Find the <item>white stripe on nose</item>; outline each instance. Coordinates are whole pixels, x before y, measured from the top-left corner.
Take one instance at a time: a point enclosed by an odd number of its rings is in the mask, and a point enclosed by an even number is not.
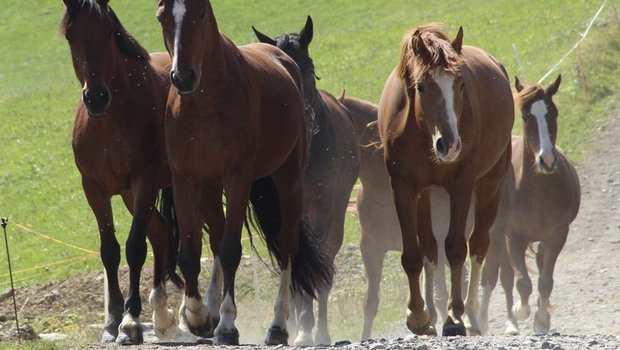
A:
[[[184,16],[186,12],[185,0],[176,0],[173,5],[172,13],[174,18],[175,25],[174,48],[172,67],[173,70],[177,70],[177,60],[181,28]]]
[[[553,152],[553,147],[550,138],[547,121],[545,117],[547,113],[547,108],[545,102],[540,99],[532,104],[531,109],[531,114],[535,116],[538,126],[539,137],[540,151],[538,155],[545,163],[548,166],[552,166],[555,159]]]
[[[440,88],[443,96],[445,106],[449,124],[451,130],[455,140],[459,137],[456,112],[454,106],[454,101],[453,84],[455,80],[453,76],[449,75],[438,69],[433,76],[435,81]]]

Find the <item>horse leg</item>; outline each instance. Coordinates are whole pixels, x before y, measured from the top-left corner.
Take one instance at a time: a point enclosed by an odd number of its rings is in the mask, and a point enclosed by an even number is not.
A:
[[[373,322],[378,312],[380,287],[382,272],[386,251],[368,238],[369,233],[362,226],[360,247],[366,276],[366,293],[364,303],[364,320],[361,338],[362,341],[370,338]]]
[[[534,318],[534,331],[537,333],[548,333],[550,329],[550,295],[552,291],[554,282],[553,277],[554,268],[558,257],[565,243],[568,232],[568,226],[560,231],[554,236],[557,240],[543,243],[537,255],[538,260],[542,260],[542,269],[539,268],[538,291],[539,291],[538,308]],[[538,257],[541,253],[545,255],[541,258]]]
[[[226,212],[226,216],[223,234],[219,249],[219,254],[224,282],[223,287],[223,299],[219,311],[220,317],[219,322],[214,331],[215,344],[222,345],[239,345],[239,333],[235,323],[237,312],[235,297],[234,283],[237,269],[240,263],[242,251],[241,240],[241,234],[246,214],[246,210],[248,206],[252,181],[239,173],[230,175],[224,185],[227,201]]]
[[[422,253],[418,242],[417,211],[418,192],[411,188],[407,179],[402,179],[396,176],[392,176],[391,186],[392,185],[394,201],[401,229],[403,248],[401,259],[401,264],[404,270],[407,275],[410,295],[408,300],[406,324],[409,330],[416,334],[422,334],[433,333],[430,329],[431,321],[427,311],[424,307],[424,301],[420,292],[420,276],[423,265]]]
[[[488,332],[488,311],[492,293],[497,283],[499,272],[500,261],[505,255],[505,243],[502,230],[505,228],[498,229],[496,221],[490,234],[490,242],[488,251],[486,255],[481,274],[481,281],[482,293],[480,299],[480,309],[478,315],[478,320],[481,333],[484,334]]]
[[[200,272],[200,259],[202,251],[202,233],[203,217],[201,212],[202,188],[191,184],[175,176],[173,178],[174,198],[179,224],[179,255],[178,264],[185,280],[185,287],[184,296],[179,311],[179,328],[186,334],[191,333],[199,337],[206,337],[211,329],[208,311],[202,300],[198,286],[198,276]]]
[[[293,297],[294,309],[297,313],[297,335],[294,341],[294,346],[305,346],[314,345],[314,340],[312,334],[312,330],[315,323],[313,308],[313,298],[304,292],[299,292]]]
[[[448,315],[443,326],[443,336],[466,335],[466,330],[461,317],[464,312],[464,306],[462,294],[462,285],[463,267],[467,253],[467,246],[465,238],[465,232],[466,222],[471,200],[473,186],[466,184],[459,184],[449,191],[450,195],[450,223],[448,233],[445,242],[445,249],[451,272],[450,277],[451,286],[450,295],[448,302]]]
[[[135,198],[129,194],[121,194],[127,207],[133,216],[130,231],[126,243],[126,256],[129,267],[129,294],[125,304],[125,314],[119,328],[119,335],[116,340],[117,343],[126,345],[143,343],[142,325],[139,319],[142,307],[140,293],[140,280],[142,267],[146,259],[147,248],[146,237],[146,228],[153,217],[153,213],[157,190],[154,185],[147,185],[139,180],[133,187],[138,189],[135,193]],[[167,259],[166,260],[168,239],[164,223],[158,230],[150,232],[151,242],[155,243],[153,247],[155,259],[154,264],[154,287],[164,287]]]
[[[208,184],[205,188],[202,203],[202,211],[209,230],[209,237],[210,247],[214,257],[212,270],[209,285],[205,293],[205,300],[210,318],[210,322],[212,327],[207,334],[207,337],[212,337],[214,330],[219,323],[219,310],[222,303],[223,275],[219,254],[219,249],[225,225],[225,219],[222,202],[222,186],[219,184]]]
[[[525,258],[525,252],[528,245],[526,241],[520,238],[516,234],[510,236],[508,240],[508,251],[516,273],[516,285],[520,298],[520,303],[513,306],[512,312],[517,321],[524,321],[530,316],[529,297],[532,292],[532,283],[528,273]]]
[[[115,236],[114,222],[112,210],[110,202],[110,197],[106,195],[102,187],[98,185],[95,181],[82,177],[82,183],[83,189],[87,200],[95,216],[99,230],[100,242],[100,256],[105,269],[104,284],[105,324],[101,338],[101,343],[113,343],[116,339],[118,335],[118,327],[121,321],[124,308],[123,305],[124,300],[120,288],[118,280],[118,269],[120,262],[120,246]]]
[[[438,250],[437,243],[433,234],[433,230],[431,212],[431,205],[430,190],[426,190],[419,196],[418,203],[418,240],[424,257],[423,261],[424,275],[424,282],[426,310],[429,315],[429,321],[430,323],[427,334],[437,335],[435,326],[437,321],[437,313],[434,301],[434,276],[437,265],[438,257]]]
[[[504,290],[506,305],[507,320],[506,322],[504,334],[507,335],[519,335],[519,330],[518,323],[512,312],[514,302],[513,298],[514,280],[514,271],[510,259],[506,250],[506,244],[504,244],[503,249],[504,249],[504,253],[500,260],[500,278],[502,286]]]

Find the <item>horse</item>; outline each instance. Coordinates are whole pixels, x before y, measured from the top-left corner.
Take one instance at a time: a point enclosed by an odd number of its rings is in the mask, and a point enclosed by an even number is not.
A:
[[[437,245],[432,233],[430,197],[430,186],[442,186],[450,195],[450,222],[445,244],[445,249],[451,272],[451,284],[447,320],[443,323],[443,336],[466,335],[466,329],[461,317],[465,311],[471,322],[470,333],[478,333],[478,326],[472,311],[476,307],[481,265],[487,251],[489,240],[489,229],[495,220],[501,196],[500,185],[510,165],[511,150],[510,145],[511,131],[514,120],[514,105],[507,73],[501,64],[489,54],[476,47],[462,45],[463,29],[450,41],[438,23],[421,25],[405,34],[401,47],[398,64],[388,77],[379,102],[378,113],[378,127],[402,236],[403,250],[401,261],[408,278],[410,295],[408,301],[406,323],[409,330],[416,334],[436,334],[420,291],[419,278],[423,265],[435,265],[437,260]],[[471,264],[470,285],[464,305],[461,293],[461,279],[468,246]],[[471,199],[475,196],[474,226],[469,241],[465,240],[465,227]]]
[[[516,97],[515,101],[523,119],[521,136],[513,138],[512,171],[515,180],[513,190],[514,201],[502,226],[496,224],[491,232],[491,243],[482,272],[481,285],[482,289],[479,320],[483,331],[488,330],[488,307],[492,291],[497,281],[499,271],[506,298],[507,319],[505,333],[515,335],[519,333],[518,321],[524,321],[530,315],[529,298],[532,292],[532,282],[529,276],[525,259],[526,249],[535,242],[540,242],[535,255],[539,274],[537,311],[534,316],[534,333],[548,333],[550,328],[550,297],[553,287],[553,274],[556,261],[566,241],[570,225],[577,215],[580,207],[580,185],[577,173],[560,148],[556,146],[558,110],[552,99],[562,81],[560,74],[555,81],[546,87],[539,84],[523,85],[515,78]],[[513,290],[515,275],[521,303],[513,306]]]
[[[171,178],[164,145],[164,115],[169,85],[167,74],[171,61],[166,53],[149,54],[125,29],[106,0],[63,0],[65,7],[59,30],[66,39],[70,49],[74,71],[82,89],[74,120],[72,142],[75,162],[80,173],[83,190],[89,205],[97,220],[100,239],[100,254],[105,270],[105,322],[101,342],[115,342],[122,344],[138,344],[144,342],[140,322],[141,302],[139,290],[141,269],[145,261],[147,250],[145,239],[148,234],[154,253],[154,280],[149,300],[153,308],[153,320],[157,334],[161,336],[177,329],[174,315],[166,306],[166,281],[169,277],[177,287],[183,286],[183,280],[175,273],[178,238],[174,236],[172,221],[165,219],[155,206],[159,190],[171,185]],[[129,267],[129,295],[125,302],[119,286],[118,269],[120,261],[120,247],[115,235],[111,199],[112,195],[120,195],[133,218],[126,244],[126,256]],[[165,201],[170,204],[170,189],[164,189]]]
[[[303,180],[308,161],[309,124],[304,111],[303,83],[299,69],[293,60],[278,48],[271,45],[256,43],[238,47],[219,31],[211,3],[203,0],[166,0],[159,2],[157,13],[162,29],[164,43],[172,59],[170,77],[172,85],[168,98],[165,132],[167,152],[172,173],[174,196],[180,232],[179,266],[185,281],[184,296],[180,311],[182,326],[197,335],[208,336],[212,333],[216,344],[239,344],[239,332],[236,327],[235,276],[241,257],[241,234],[247,207],[251,203],[260,230],[267,242],[267,248],[280,267],[280,279],[273,320],[264,343],[271,345],[288,344],[287,318],[290,310],[290,289],[315,296],[317,291],[331,283],[333,266],[322,250],[321,242],[311,231],[302,216],[304,191]],[[209,228],[209,240],[214,256],[214,265],[204,304],[198,289],[198,275],[200,271],[201,239],[200,228],[204,221]],[[226,213],[223,209],[222,194],[226,196]]]
[[[357,98],[348,96],[343,92],[338,98],[350,111],[360,139],[360,184],[356,202],[360,228],[360,248],[365,271],[366,289],[363,312],[364,316],[362,332],[360,337],[362,341],[371,338],[372,326],[379,309],[379,294],[384,260],[388,251],[402,251],[402,241],[400,228],[392,196],[389,176],[384,161],[383,149],[376,146],[380,141],[377,125],[377,104]],[[431,190],[432,220],[433,232],[438,248],[438,259],[434,271],[430,271],[431,265],[425,266],[425,303],[431,319],[431,327],[435,326],[438,310],[443,320],[447,319],[447,306],[448,296],[445,277],[445,255],[444,242],[448,231],[449,199],[446,191],[435,185]],[[466,232],[472,229],[473,213],[470,209],[466,228]],[[466,286],[465,275],[461,286]],[[439,278],[433,279],[435,273]]]
[[[305,103],[306,112],[314,125],[310,141],[309,167],[306,172],[304,182],[304,215],[312,229],[325,244],[326,252],[332,264],[340,248],[344,237],[344,221],[352,189],[358,177],[359,165],[358,136],[348,111],[334,96],[327,92],[316,88],[316,79],[315,68],[308,49],[313,37],[313,22],[309,15],[304,26],[298,33],[285,34],[274,39],[252,27],[259,41],[278,47],[291,57],[299,67],[303,78]],[[327,306],[331,285],[319,291],[318,300],[318,322],[316,340],[312,336],[315,320],[313,309],[313,300],[307,295],[303,294],[295,296],[295,309],[292,316],[294,327],[299,329],[294,345],[331,344],[327,320]]]

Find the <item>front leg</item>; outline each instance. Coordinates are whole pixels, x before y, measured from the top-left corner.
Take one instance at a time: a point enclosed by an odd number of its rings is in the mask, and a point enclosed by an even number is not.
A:
[[[467,183],[461,183],[448,190],[450,197],[450,223],[447,237],[445,243],[445,250],[447,259],[450,265],[451,275],[450,274],[451,287],[450,296],[448,302],[448,315],[443,326],[443,336],[466,335],[466,330],[462,318],[464,311],[464,305],[462,297],[462,285],[463,267],[467,253],[467,246],[465,238],[465,232],[466,224],[473,188],[473,184]]]

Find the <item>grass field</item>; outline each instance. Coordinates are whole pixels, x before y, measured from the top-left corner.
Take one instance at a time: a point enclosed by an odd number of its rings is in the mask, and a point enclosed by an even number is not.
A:
[[[71,129],[74,109],[81,89],[74,75],[66,41],[56,33],[63,8],[62,1],[44,0],[33,7],[16,0],[8,0],[0,14],[0,147],[0,216],[10,217],[8,230],[12,261],[17,285],[65,278],[69,275],[100,268],[97,231],[93,216],[85,201],[71,152]],[[272,36],[301,29],[308,14],[313,16],[315,28],[311,52],[320,80],[318,86],[337,95],[344,89],[351,95],[377,102],[387,76],[395,64],[402,35],[407,29],[421,23],[435,21],[446,23],[452,36],[460,26],[464,26],[464,43],[482,47],[503,62],[511,76],[517,75],[525,81],[536,81],[573,46],[602,2],[591,0],[551,0],[543,2],[531,0],[450,0],[437,3],[418,0],[367,1],[335,0],[296,1],[216,0],[213,4],[220,29],[239,44],[254,42],[251,25]],[[590,144],[590,131],[596,129],[596,123],[618,107],[620,47],[620,24],[616,0],[609,2],[580,49],[582,65],[576,52],[571,54],[544,83],[548,83],[561,72],[563,80],[556,102],[561,112],[559,142],[572,160],[579,161]],[[112,5],[124,25],[150,51],[163,51],[159,25],[155,19],[156,0],[112,0]],[[119,240],[123,241],[129,226],[129,217],[116,199],[115,212]],[[358,242],[358,227],[354,217],[348,217],[346,243]],[[9,286],[6,264],[0,261],[0,289]],[[584,97],[580,68],[587,84]],[[402,314],[402,310],[391,318],[398,319]],[[521,69],[514,48],[521,60]]]

